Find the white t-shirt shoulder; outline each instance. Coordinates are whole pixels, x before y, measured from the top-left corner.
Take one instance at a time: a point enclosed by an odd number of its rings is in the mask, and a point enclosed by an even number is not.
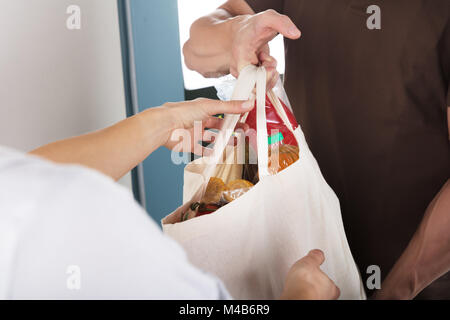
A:
[[[92,170],[78,166],[57,165],[47,161],[0,147],[0,299],[228,299],[229,295],[219,280],[193,267],[188,261],[181,247],[163,234],[158,227],[134,200],[130,192],[107,177]]]

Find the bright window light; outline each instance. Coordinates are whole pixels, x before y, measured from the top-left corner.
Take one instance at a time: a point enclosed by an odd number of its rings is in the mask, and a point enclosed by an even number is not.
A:
[[[180,31],[180,47],[182,48],[185,42],[188,40],[190,27],[193,22],[199,18],[213,11],[222,4],[225,0],[178,0],[179,25]],[[183,64],[183,73],[185,88],[188,90],[194,90],[216,85],[217,79],[209,79],[205,78],[197,72],[189,70],[184,63],[184,58],[181,52]],[[274,40],[270,42],[271,54],[278,60],[278,73],[283,74],[285,69],[284,48],[283,38],[279,35]]]

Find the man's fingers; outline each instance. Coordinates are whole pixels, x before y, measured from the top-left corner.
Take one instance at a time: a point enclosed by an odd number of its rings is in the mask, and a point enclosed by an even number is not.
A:
[[[333,297],[334,300],[337,300],[338,299],[340,295],[340,290],[338,286],[337,288],[336,284],[334,287],[335,289]]]
[[[301,35],[300,31],[292,21],[290,18],[285,15],[280,14],[274,10],[269,9],[269,10],[262,12],[260,18],[261,27],[269,27],[281,34],[285,37],[291,39],[298,39]]]
[[[267,88],[265,89],[269,90],[273,88],[277,83],[279,78],[279,74],[276,69],[272,68],[268,69],[267,70],[267,78],[266,80],[267,84]]]
[[[279,78],[279,75],[277,69],[277,64],[278,64],[276,59],[266,52],[262,51],[258,55],[261,65],[265,67],[267,74],[267,90],[269,90],[273,88],[276,84]]]
[[[267,52],[261,51],[258,56],[258,58],[262,66],[263,66],[266,68],[276,68],[278,64],[277,60],[269,54]]]
[[[316,250],[311,250],[305,258],[307,260],[315,265],[319,266],[322,265],[325,260],[325,258],[324,254],[321,250],[315,249]]]

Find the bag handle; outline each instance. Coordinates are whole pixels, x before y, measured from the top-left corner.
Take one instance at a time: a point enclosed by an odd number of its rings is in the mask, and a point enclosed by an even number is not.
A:
[[[266,71],[264,67],[257,67],[253,65],[249,65],[241,71],[232,96],[232,100],[248,100],[252,94],[253,89],[256,84],[256,101],[257,115],[256,119],[257,133],[257,142],[258,164],[259,179],[261,180],[270,175],[268,168],[269,153],[268,144],[267,124],[265,107],[266,87]],[[222,129],[217,137],[213,152],[212,158],[205,171],[204,179],[208,182],[214,172],[215,167],[221,158],[235,127],[239,120],[240,115],[235,115],[225,114],[224,123]]]
[[[291,123],[284,108],[281,104],[280,101],[275,93],[271,90],[268,91],[268,96],[274,107],[278,115],[279,115],[283,122],[290,132],[294,134],[294,128],[293,128]]]
[[[258,71],[260,71],[257,75],[256,92],[257,90],[257,137],[258,159],[258,168],[260,180],[269,175],[268,165],[269,153],[267,125],[265,105],[266,89],[266,74],[265,70],[262,66]],[[300,147],[301,143],[290,121],[288,116],[277,95],[271,89],[266,94],[274,107],[276,112],[282,120],[284,124],[293,135],[296,140],[299,147],[299,158],[301,152]]]
[[[214,173],[216,166],[221,158],[237,124],[240,118],[240,114],[225,114],[223,125],[216,137],[211,157],[203,158],[208,162],[204,172],[205,183],[203,184],[203,188],[206,188],[207,183]],[[249,65],[241,71],[236,83],[231,99],[232,100],[249,100],[256,83],[256,74],[258,69],[259,68],[253,65]]]
[[[258,165],[259,179],[261,180],[270,175],[268,170],[269,154],[268,137],[265,105],[266,97],[266,71],[264,67],[258,67],[253,65],[249,65],[241,71],[236,83],[231,100],[248,100],[252,95],[253,90],[256,84],[256,101],[257,115],[256,119],[257,133],[257,141]],[[213,150],[212,156],[208,158],[207,166],[203,175],[207,183],[214,173],[217,165],[221,159],[236,126],[240,119],[240,115],[230,114],[225,114],[223,125],[216,138]],[[278,98],[272,90],[269,90],[268,95],[278,114],[286,126],[293,134],[297,141],[300,147],[300,144],[287,115]],[[206,189],[206,183],[202,186]]]
[[[256,113],[257,143],[258,163],[258,167],[259,179],[261,180],[270,175],[268,168],[269,153],[268,140],[267,123],[265,106],[266,96],[266,71],[264,67],[260,67],[257,71],[256,78]]]

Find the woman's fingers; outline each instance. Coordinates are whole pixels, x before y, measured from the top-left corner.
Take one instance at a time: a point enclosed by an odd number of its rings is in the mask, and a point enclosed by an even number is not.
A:
[[[178,144],[189,134],[190,145],[189,146],[191,152],[198,154],[204,150],[201,147],[197,149],[197,144],[202,141],[208,143],[214,143],[217,133],[211,130],[205,130],[205,128],[221,130],[224,122],[221,118],[212,116],[218,114],[243,114],[251,110],[254,106],[254,100],[242,101],[227,101],[213,100],[201,98],[193,101],[176,103],[166,103],[163,107],[170,112],[175,122],[174,128],[172,134],[177,132],[179,138],[174,138],[170,137],[166,146],[172,150]],[[235,128],[247,131],[249,126],[240,122]],[[174,129],[184,129],[188,131],[182,138],[179,132]],[[181,152],[187,152],[190,150],[184,150]],[[185,145],[182,148],[187,149]]]
[[[240,122],[239,121],[235,128],[236,132],[238,130],[242,130],[243,133],[247,132],[250,128],[248,124]]]
[[[221,129],[224,122],[224,119],[217,117],[212,117],[212,116],[207,119],[207,120],[203,122],[203,126],[204,128],[213,129]],[[235,127],[235,130],[240,129],[244,131],[244,132],[248,130],[249,128],[248,124],[240,122],[238,122]]]
[[[214,130],[204,130],[203,135],[203,142],[209,143],[213,143],[218,135],[218,131]],[[236,134],[247,134],[247,132],[250,128],[248,124],[239,122],[234,129]],[[218,129],[220,130],[223,123],[223,120],[219,118],[214,118],[216,119],[211,121],[209,125],[205,125],[205,128],[210,129]],[[237,136],[234,136],[230,138],[229,145],[236,145]]]
[[[223,119],[222,119],[218,117],[212,117],[212,116],[207,119],[207,120],[203,122],[203,126],[204,128],[215,129],[221,129],[221,128],[223,124]]]
[[[213,143],[215,140],[218,134],[217,131],[209,130],[205,130],[203,133],[203,140],[201,141],[208,143]]]
[[[202,134],[203,138],[202,142],[203,146],[201,149],[201,154],[198,152],[193,152],[200,156],[210,156],[213,151],[214,143],[218,135],[218,130],[205,130]],[[236,146],[239,140],[236,134],[242,134],[246,135],[250,128],[248,124],[239,122],[235,128],[235,135],[232,136],[228,142],[228,145],[232,146]],[[217,118],[212,117],[211,122],[205,127],[209,129],[220,129],[223,123],[223,119]],[[193,142],[195,143],[199,143],[201,142]],[[213,125],[214,127],[210,126]]]
[[[200,121],[208,125],[213,128],[217,127],[218,123],[216,119],[211,119],[211,116],[218,114],[242,114],[251,110],[254,106],[254,102],[250,100],[246,101],[222,101],[203,98],[201,98],[191,101],[175,103],[167,103],[163,105],[163,108],[169,111],[170,115],[174,122],[174,129],[184,128],[185,129],[190,129],[194,127],[196,122]]]
[[[202,99],[201,103],[201,107],[204,109],[205,113],[211,116],[218,114],[241,114],[250,111],[254,106],[254,102],[250,100],[244,101],[240,100],[226,101],[216,100]]]

